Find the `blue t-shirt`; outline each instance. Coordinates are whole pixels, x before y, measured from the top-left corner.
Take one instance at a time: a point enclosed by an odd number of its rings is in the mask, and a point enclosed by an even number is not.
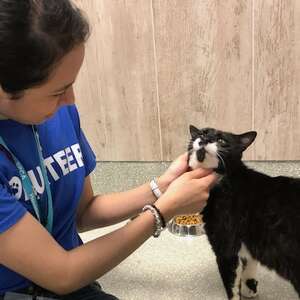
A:
[[[59,244],[66,250],[72,249],[82,244],[76,228],[76,211],[82,191],[85,178],[96,167],[96,159],[80,127],[79,117],[76,106],[63,106],[52,118],[37,126],[45,164],[50,185],[53,201],[53,226],[52,235]],[[31,203],[22,186],[18,170],[7,152],[0,148],[0,234],[18,222],[24,215],[28,211],[35,216]],[[0,134],[10,150],[15,155],[25,168],[36,190],[42,201],[47,201],[47,195],[43,178],[41,171],[36,143],[31,126],[22,124],[11,120],[0,120]],[[0,264],[0,294],[28,286],[30,281]]]

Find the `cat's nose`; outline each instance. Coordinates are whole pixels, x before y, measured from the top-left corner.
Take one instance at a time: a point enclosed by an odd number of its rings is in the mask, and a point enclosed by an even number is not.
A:
[[[202,146],[207,144],[208,143],[208,139],[205,137],[201,137],[200,141],[199,142],[199,146]]]
[[[208,143],[212,142],[212,139],[208,137],[201,137],[200,141],[199,142],[199,146],[207,145]]]
[[[203,146],[207,144],[206,143],[204,140],[200,140],[202,141],[198,141],[200,142],[198,143],[201,148]]]

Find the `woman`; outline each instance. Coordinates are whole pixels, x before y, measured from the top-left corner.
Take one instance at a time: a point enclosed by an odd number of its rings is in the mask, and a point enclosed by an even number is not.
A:
[[[84,58],[84,45],[89,33],[89,25],[78,9],[67,0],[0,0],[0,188],[0,297],[7,299],[15,293],[63,299],[117,299],[113,296],[105,293],[94,281],[121,262],[152,235],[158,236],[167,221],[177,214],[192,213],[202,209],[208,197],[210,187],[215,183],[215,176],[208,171],[198,170],[187,172],[187,155],[183,155],[173,162],[167,171],[155,181],[126,192],[108,195],[94,196],[89,176],[96,164],[94,155],[80,127],[79,117],[74,102],[73,85]],[[78,232],[116,223],[138,214],[137,218],[120,229],[85,244],[80,239]]]

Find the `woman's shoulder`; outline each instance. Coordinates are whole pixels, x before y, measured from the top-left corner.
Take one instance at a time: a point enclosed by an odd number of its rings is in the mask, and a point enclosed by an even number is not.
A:
[[[77,132],[78,131],[80,127],[80,119],[77,107],[75,106],[77,105],[68,105],[61,107],[57,113],[56,117],[59,119],[61,124],[63,125],[67,125],[69,123],[66,121],[71,121],[72,127],[73,125]]]

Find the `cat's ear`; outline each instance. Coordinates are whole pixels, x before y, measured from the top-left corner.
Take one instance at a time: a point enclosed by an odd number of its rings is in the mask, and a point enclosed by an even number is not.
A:
[[[189,127],[190,133],[192,138],[197,138],[199,134],[199,128],[198,130],[195,126],[191,125]]]
[[[255,139],[257,135],[257,132],[255,131],[249,131],[251,132],[247,132],[238,136],[240,141],[240,145],[242,146],[242,151],[246,150],[253,142]]]

